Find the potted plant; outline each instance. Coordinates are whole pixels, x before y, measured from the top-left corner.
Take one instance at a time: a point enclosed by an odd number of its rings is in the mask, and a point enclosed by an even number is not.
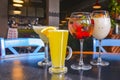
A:
[[[119,19],[120,15],[120,0],[110,0],[109,4],[108,8],[109,6],[110,15],[111,19],[112,29],[117,30],[115,29],[117,21]],[[115,32],[116,32],[116,31],[115,30]]]

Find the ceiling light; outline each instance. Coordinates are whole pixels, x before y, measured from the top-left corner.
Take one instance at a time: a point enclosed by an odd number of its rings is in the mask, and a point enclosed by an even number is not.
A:
[[[23,5],[21,4],[13,4],[13,6],[18,7],[23,7]]]
[[[13,2],[18,3],[25,3],[21,0],[13,0]]]
[[[63,24],[59,24],[59,26],[63,26]]]
[[[93,5],[93,9],[100,9],[101,7],[101,6],[98,2],[98,0],[95,1],[97,2]]]
[[[64,18],[67,20],[68,20],[71,18],[69,17]]]
[[[61,23],[66,23],[68,21],[62,20]]]
[[[13,14],[21,14],[21,11],[15,11],[14,9]]]
[[[13,9],[13,14],[21,14],[22,13],[20,9],[16,7],[14,11]]]

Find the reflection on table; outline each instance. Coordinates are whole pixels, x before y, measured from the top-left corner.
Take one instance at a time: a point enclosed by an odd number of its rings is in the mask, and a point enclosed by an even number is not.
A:
[[[79,58],[79,54],[73,54],[72,58],[68,61],[66,61],[66,65],[68,68],[68,72],[65,74],[51,74],[48,72],[48,68],[50,67],[47,66],[41,67],[37,65],[37,62],[41,60],[43,60],[38,57],[38,56],[36,57],[28,56],[12,58],[8,58],[0,60],[0,80],[120,80],[119,71],[120,73],[120,60],[112,60],[112,56],[110,61],[110,59],[105,59],[110,62],[110,65],[105,67],[95,66],[93,66],[91,70],[85,71],[79,71],[71,69],[70,65],[74,63],[79,63],[76,61],[80,61],[78,60]],[[85,58],[84,59],[85,63],[89,63],[92,59],[92,54],[85,54]]]

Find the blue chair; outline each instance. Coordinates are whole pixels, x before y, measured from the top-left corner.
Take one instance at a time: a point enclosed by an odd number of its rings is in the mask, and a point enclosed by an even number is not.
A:
[[[113,54],[109,52],[108,52],[103,48],[106,46],[120,46],[120,39],[103,39],[101,42],[101,45],[100,49],[101,47],[101,52],[103,52],[102,57],[104,59],[108,59],[112,60],[110,59],[115,60],[120,60],[120,54],[118,53],[119,54],[115,53],[117,54]],[[93,52],[94,50],[93,58],[97,58],[98,56],[98,54],[94,54],[97,52],[97,47],[99,47],[99,40],[98,40],[94,38],[93,39]]]
[[[0,38],[1,46],[1,58],[5,58],[6,56],[10,56],[12,55],[7,55],[6,52],[6,48],[7,48],[14,54],[11,56],[15,55],[19,56],[18,55],[20,56],[27,55],[34,55],[38,53],[38,54],[42,55],[44,55],[44,52],[39,52],[39,51],[43,46],[44,48],[44,43],[41,39],[37,38],[23,38],[9,39]],[[29,46],[34,47],[36,47],[33,52],[28,54],[29,53],[25,54],[19,54],[19,52],[14,48],[17,47],[31,47]],[[45,56],[41,56],[43,57]]]

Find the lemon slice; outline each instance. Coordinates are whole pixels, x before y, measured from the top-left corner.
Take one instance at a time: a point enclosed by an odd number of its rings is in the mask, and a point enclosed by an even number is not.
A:
[[[50,26],[46,27],[45,28],[41,30],[41,33],[48,37],[49,33],[47,32],[50,30],[56,30],[56,27]]]

